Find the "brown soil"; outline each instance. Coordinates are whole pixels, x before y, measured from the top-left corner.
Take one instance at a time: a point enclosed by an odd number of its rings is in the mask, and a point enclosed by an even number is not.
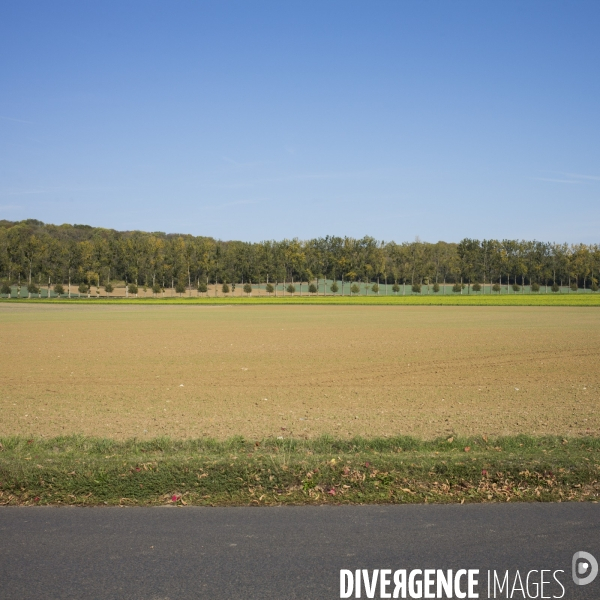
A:
[[[238,434],[255,440],[267,436],[314,436],[326,433],[334,436],[411,434],[428,438],[455,433],[496,435],[519,433],[573,435],[600,434],[599,400],[600,396],[600,311],[595,308],[303,306],[32,306],[0,304],[1,363],[0,435],[52,436],[75,433],[119,438],[160,436],[225,438]]]

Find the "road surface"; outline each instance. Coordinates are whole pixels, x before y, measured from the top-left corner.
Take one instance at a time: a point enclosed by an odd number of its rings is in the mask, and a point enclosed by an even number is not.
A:
[[[181,600],[190,598],[223,599],[327,599],[340,598],[340,569],[454,569],[479,569],[479,598],[487,598],[487,569],[524,577],[532,569],[534,582],[540,569],[561,570],[558,577],[565,589],[564,599],[600,599],[600,576],[586,586],[575,586],[570,570],[573,553],[586,550],[600,560],[600,504],[509,504],[426,506],[365,506],[253,508],[50,508],[0,507],[0,599],[110,599]],[[560,596],[561,587],[547,585],[545,594]],[[519,590],[512,598],[524,598]]]

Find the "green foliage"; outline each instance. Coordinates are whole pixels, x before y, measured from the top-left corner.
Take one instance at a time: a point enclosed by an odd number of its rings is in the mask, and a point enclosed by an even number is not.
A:
[[[228,281],[233,292],[233,282],[243,280],[258,281],[263,274],[269,273],[275,278],[287,273],[288,281],[301,280],[309,271],[329,278],[343,274],[349,285],[361,277],[377,278],[383,265],[394,281],[434,282],[445,273],[470,281],[488,281],[502,271],[505,277],[509,269],[512,284],[515,274],[521,282],[525,273],[538,280],[549,278],[567,282],[571,276],[587,286],[590,275],[598,277],[600,270],[600,258],[595,244],[557,244],[523,240],[488,240],[464,239],[458,244],[441,242],[430,244],[417,240],[409,243],[379,242],[371,237],[356,238],[331,236],[302,240],[273,240],[256,243],[216,240],[208,236],[169,235],[157,232],[103,230],[83,225],[46,225],[34,218],[18,222],[2,221],[0,231],[0,281],[10,279],[19,273],[34,281],[46,280],[49,270],[57,281],[68,274],[94,287],[111,277],[115,280],[148,282],[181,279],[187,284],[191,273],[213,281]],[[398,295],[400,285],[385,291]]]
[[[555,293],[556,293],[560,291],[560,288],[558,284],[554,283],[551,288],[551,291]]]
[[[514,283],[511,287],[514,292],[517,292],[521,290],[521,286],[519,284]]]
[[[440,290],[440,285],[438,283],[434,283],[433,288],[432,288],[434,293],[438,293]]]
[[[595,282],[593,282],[590,289],[591,289],[592,292],[598,292],[599,288],[598,284]]]
[[[358,284],[354,283],[353,285],[352,283],[350,290],[352,294],[357,294],[360,292],[360,288]]]
[[[88,293],[89,289],[90,289],[88,285],[86,283],[82,282],[81,282],[78,287],[78,291],[80,294],[84,294]]]
[[[0,287],[0,293],[8,295],[11,294],[11,289],[10,285],[6,282],[3,282]]]
[[[131,282],[128,286],[128,293],[133,294],[137,294],[138,292],[138,287],[136,284],[132,283]]]
[[[228,284],[227,283],[223,283],[222,286],[222,293],[226,294],[230,292],[230,288]]]
[[[570,289],[575,292],[579,291],[578,290],[578,285],[576,281],[570,284]]]
[[[317,292],[317,288],[315,284],[313,283],[312,282],[309,286],[309,293],[314,294],[318,293]]]
[[[296,290],[295,291],[295,286],[291,284],[289,284],[286,289],[289,294],[294,294]]]
[[[244,283],[243,289],[244,293],[249,294],[252,292],[252,288],[251,284],[247,283],[245,285]]]
[[[534,292],[539,292],[540,290],[540,285],[537,283],[532,283],[531,286],[531,291]]]
[[[371,289],[374,293],[378,293],[379,291],[379,285],[376,283],[372,285]]]
[[[421,284],[413,284],[411,287],[411,291],[414,293],[421,293]]]
[[[501,285],[499,283],[495,283],[492,287],[492,290],[495,292],[499,293],[501,290]]]
[[[161,285],[157,283],[155,283],[152,287],[152,292],[155,294],[160,294],[162,290]]]
[[[274,292],[274,287],[271,283],[267,283],[269,284],[266,284],[266,292],[270,294]]]
[[[34,283],[32,283],[27,286],[27,289],[30,294],[38,294],[40,290],[39,289]]]
[[[455,283],[452,288],[452,291],[455,293],[459,293],[462,291],[462,287],[460,283]]]
[[[182,282],[177,282],[175,286],[175,292],[181,295],[185,293],[187,289],[185,284]]]
[[[396,283],[394,283],[392,287],[392,291],[395,293],[398,293],[400,290],[400,285]]]
[[[330,287],[330,291],[335,294],[336,293],[339,291],[339,287],[337,283],[335,282],[334,281]]]
[[[93,271],[88,271],[86,274],[86,279],[88,283],[90,286],[95,285],[97,286],[99,281],[99,274]]]
[[[60,296],[61,295],[65,293],[64,288],[62,284],[59,283],[55,285],[53,289],[56,294]]]
[[[208,287],[206,283],[204,282],[200,282],[198,286],[198,292],[203,293],[207,293],[208,289]]]
[[[114,290],[114,288],[112,284],[111,283],[107,283],[104,287],[106,293],[109,294],[113,292]]]
[[[472,286],[472,290],[475,292],[480,292],[482,288],[481,284],[480,284],[476,282]]]

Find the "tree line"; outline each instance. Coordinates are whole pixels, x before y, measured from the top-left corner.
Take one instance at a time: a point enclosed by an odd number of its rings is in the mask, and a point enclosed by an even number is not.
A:
[[[413,292],[419,292],[422,285],[433,286],[434,291],[447,283],[453,284],[455,292],[466,288],[480,291],[482,284],[489,286],[489,291],[499,291],[502,285],[510,286],[515,291],[529,285],[533,292],[543,286],[556,290],[565,285],[597,291],[600,268],[600,245],[573,244],[518,240],[490,240],[464,239],[458,243],[413,241],[400,243],[380,241],[368,236],[360,238],[329,236],[307,240],[287,239],[280,241],[268,240],[256,243],[219,240],[209,237],[157,232],[119,231],[82,225],[53,225],[29,219],[20,222],[0,221],[0,277],[4,291],[11,285],[25,285],[34,290],[42,286],[62,288],[77,285],[81,291],[92,286],[102,286],[110,292],[115,281],[122,281],[133,288],[143,284],[157,294],[169,287],[184,291],[194,289],[205,292],[210,284],[241,285],[247,290],[254,284],[265,284],[268,292],[281,283],[289,290],[305,283],[318,291],[321,280],[341,281],[341,293],[355,293],[358,283],[371,286],[392,286],[394,293],[407,284]]]

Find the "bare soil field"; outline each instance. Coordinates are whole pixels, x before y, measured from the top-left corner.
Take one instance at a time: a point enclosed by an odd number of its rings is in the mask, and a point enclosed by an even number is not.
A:
[[[600,435],[600,312],[597,308],[535,307],[339,306],[161,306],[12,305],[0,304],[0,435],[54,436],[72,433],[117,438],[152,438],[163,435],[181,438],[208,436],[223,439],[236,435],[258,440],[268,436],[314,437],[325,433],[336,437],[407,435],[429,438],[445,435],[504,435],[517,434]]]

